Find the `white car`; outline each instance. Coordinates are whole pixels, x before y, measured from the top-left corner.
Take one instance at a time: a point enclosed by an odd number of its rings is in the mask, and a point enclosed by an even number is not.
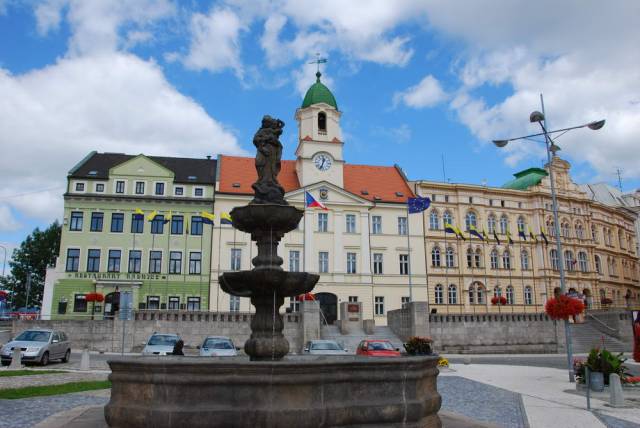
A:
[[[44,366],[48,364],[50,360],[59,359],[65,363],[69,361],[71,345],[65,333],[60,331],[48,330],[25,330],[11,341],[0,348],[0,357],[2,366],[8,366],[11,362],[14,348],[21,348],[21,362],[34,362],[39,363]]]
[[[170,334],[154,333],[150,337],[142,351],[142,355],[171,355],[173,351],[175,345],[180,338],[177,334]]]
[[[313,340],[308,342],[304,349],[304,354],[319,355],[345,355],[349,352],[340,345],[335,341],[331,340]]]
[[[237,352],[240,348],[235,346],[233,342],[230,338],[222,336],[210,336],[205,338],[202,345],[198,347],[200,356],[237,356]]]

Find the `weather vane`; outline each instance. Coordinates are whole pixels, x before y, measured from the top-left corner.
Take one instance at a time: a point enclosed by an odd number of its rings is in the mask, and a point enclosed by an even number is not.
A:
[[[316,64],[317,66],[317,73],[319,73],[319,68],[320,64],[328,63],[326,58],[322,58],[320,57],[320,53],[316,53],[316,60],[310,62],[307,64]]]

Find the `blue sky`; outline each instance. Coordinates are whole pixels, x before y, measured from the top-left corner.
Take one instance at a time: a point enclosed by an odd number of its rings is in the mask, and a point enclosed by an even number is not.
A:
[[[518,170],[543,164],[544,152],[533,143],[524,143],[499,151],[489,141],[538,131],[528,121],[529,112],[539,108],[539,93],[544,93],[549,125],[554,129],[606,117],[607,125],[600,131],[579,130],[560,138],[561,154],[573,164],[573,177],[579,182],[606,181],[617,185],[616,169],[622,169],[624,190],[639,188],[638,149],[640,138],[640,31],[638,2],[542,1],[533,5],[527,1],[446,2],[407,0],[338,1],[282,0],[275,1],[67,0],[24,1],[0,0],[0,150],[0,244],[12,246],[20,242],[30,231],[60,217],[66,172],[91,150],[185,156],[252,153],[251,138],[265,113],[285,120],[285,157],[292,158],[296,139],[294,113],[307,89],[314,81],[315,66],[308,64],[318,52],[329,61],[322,66],[323,80],[335,94],[342,116],[346,161],[361,164],[399,164],[411,179],[442,180],[442,155],[448,181],[500,186]]]

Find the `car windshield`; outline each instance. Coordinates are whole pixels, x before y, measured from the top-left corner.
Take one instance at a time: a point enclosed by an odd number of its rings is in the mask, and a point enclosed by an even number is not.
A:
[[[40,331],[25,331],[16,337],[15,341],[25,341],[44,342],[48,342],[51,334],[50,332]]]
[[[153,335],[149,340],[148,345],[153,346],[174,346],[176,343],[178,339],[176,336],[162,335]]]
[[[369,350],[395,350],[389,342],[369,342],[368,345]]]
[[[311,348],[313,350],[341,350],[340,346],[337,343],[333,342],[314,342],[316,343],[312,343]]]
[[[213,339],[211,338],[206,340],[203,346],[204,348],[217,349],[234,349],[234,347],[231,341],[230,340],[220,339]]]

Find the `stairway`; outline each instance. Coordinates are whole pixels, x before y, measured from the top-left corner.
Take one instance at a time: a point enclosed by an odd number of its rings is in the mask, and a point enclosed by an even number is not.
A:
[[[327,340],[334,340],[343,346],[350,354],[354,354],[358,345],[361,341],[366,339],[373,340],[373,339],[386,340],[390,341],[393,346],[400,349],[401,351],[404,350],[402,340],[397,336],[393,332],[388,326],[375,326],[373,335],[367,335],[363,330],[344,335],[340,331],[338,327],[334,325],[323,325],[321,331],[321,338]]]
[[[570,325],[572,335],[573,353],[588,353],[592,348],[599,347],[603,347],[612,352],[632,352],[632,344],[626,343],[612,336],[603,333],[592,325],[593,321],[587,319],[585,323]]]

